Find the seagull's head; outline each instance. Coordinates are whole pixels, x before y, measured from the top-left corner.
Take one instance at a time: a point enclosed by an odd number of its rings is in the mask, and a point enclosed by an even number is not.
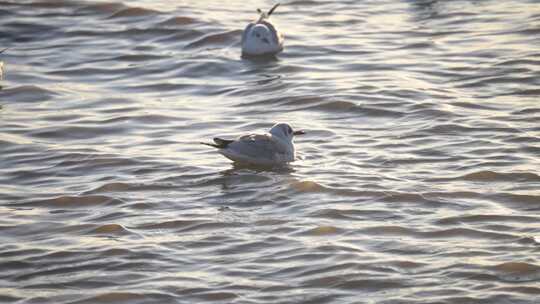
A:
[[[275,31],[272,31],[267,24],[263,23],[259,23],[252,26],[248,31],[245,36],[245,40],[243,44],[243,50],[246,54],[259,55],[267,54],[271,54],[279,52],[282,48],[278,40],[279,40]]]
[[[250,35],[252,39],[253,40],[258,42],[262,44],[270,45],[276,42],[275,41],[275,40],[268,26],[264,24],[256,24],[252,29]]]
[[[292,127],[289,124],[285,123],[277,123],[271,128],[269,132],[271,135],[287,141],[292,142],[294,136],[301,135],[305,134],[305,132],[301,130],[293,131]]]

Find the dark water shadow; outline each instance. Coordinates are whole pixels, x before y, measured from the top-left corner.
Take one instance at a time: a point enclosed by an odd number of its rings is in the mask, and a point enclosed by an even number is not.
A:
[[[221,171],[221,174],[224,176],[234,175],[235,174],[243,172],[241,171],[247,172],[258,173],[271,172],[281,174],[289,174],[295,172],[295,170],[290,164],[278,166],[266,166],[249,164],[233,162],[232,164],[232,168]]]
[[[261,63],[276,62],[281,60],[275,55],[255,55],[241,54],[241,58],[246,61],[253,63]]]
[[[221,211],[230,210],[254,210],[267,205],[274,205],[279,197],[275,195],[288,183],[288,180],[292,178],[291,174],[296,170],[289,166],[259,166],[244,164],[232,163],[230,168],[217,172],[207,181],[217,187],[216,191],[208,197],[213,205],[219,206]]]
[[[273,74],[272,72],[280,68],[281,64],[281,60],[274,56],[270,57],[262,56],[258,56],[256,57],[242,58],[241,62],[245,65],[245,73],[253,75],[258,74],[262,74],[266,75]]]
[[[221,196],[239,196],[239,198],[245,196],[241,193],[259,193],[261,189],[269,189],[280,183],[280,181],[285,177],[290,177],[290,174],[296,171],[290,166],[260,166],[248,164],[236,163],[232,163],[230,168],[217,172],[204,181],[206,185],[217,185],[221,190],[219,194]]]

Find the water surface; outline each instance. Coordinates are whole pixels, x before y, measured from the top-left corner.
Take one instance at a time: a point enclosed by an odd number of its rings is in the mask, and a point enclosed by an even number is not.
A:
[[[272,1],[110,1],[102,2],[1,0],[0,5],[0,49],[10,48],[0,56],[5,68],[0,95],[0,302],[12,303],[535,303],[540,295],[540,4],[536,1],[284,1],[272,18],[285,34],[285,51],[274,60],[247,60],[240,57],[240,35],[245,24],[256,17],[255,9],[272,7]],[[262,132],[281,120],[309,133],[297,139],[298,160],[289,167],[272,170],[236,166],[198,141],[255,131]]]

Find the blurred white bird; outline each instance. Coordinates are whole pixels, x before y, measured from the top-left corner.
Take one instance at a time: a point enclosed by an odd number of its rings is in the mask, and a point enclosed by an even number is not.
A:
[[[257,10],[260,15],[259,20],[249,23],[245,29],[242,36],[242,56],[250,56],[275,55],[283,50],[283,45],[284,37],[269,20],[269,17],[280,4],[276,3],[267,13],[263,12],[259,9]]]
[[[306,134],[304,131],[294,131],[288,123],[278,123],[273,126],[267,134],[250,134],[241,136],[235,140],[229,140],[218,138],[213,139],[214,143],[201,143],[203,144],[218,148],[218,152],[235,162],[266,166],[283,165],[295,160],[295,150],[292,138],[296,135]]]

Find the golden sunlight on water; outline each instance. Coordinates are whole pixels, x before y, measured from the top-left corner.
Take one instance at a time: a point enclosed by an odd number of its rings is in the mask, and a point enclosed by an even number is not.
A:
[[[285,35],[285,50],[275,58],[241,58],[240,38],[245,25],[257,17],[256,8],[269,10],[273,1],[109,1],[0,0],[0,51],[0,62],[4,63],[0,94],[0,303],[531,303],[536,303],[540,292],[540,89],[540,5],[535,1],[445,1],[429,0],[339,1],[298,0],[284,1],[270,18]],[[208,142],[215,136],[231,138],[247,132],[265,132],[276,122],[286,122],[307,134],[296,138],[297,160],[288,166],[269,168],[234,164],[200,142]]]

